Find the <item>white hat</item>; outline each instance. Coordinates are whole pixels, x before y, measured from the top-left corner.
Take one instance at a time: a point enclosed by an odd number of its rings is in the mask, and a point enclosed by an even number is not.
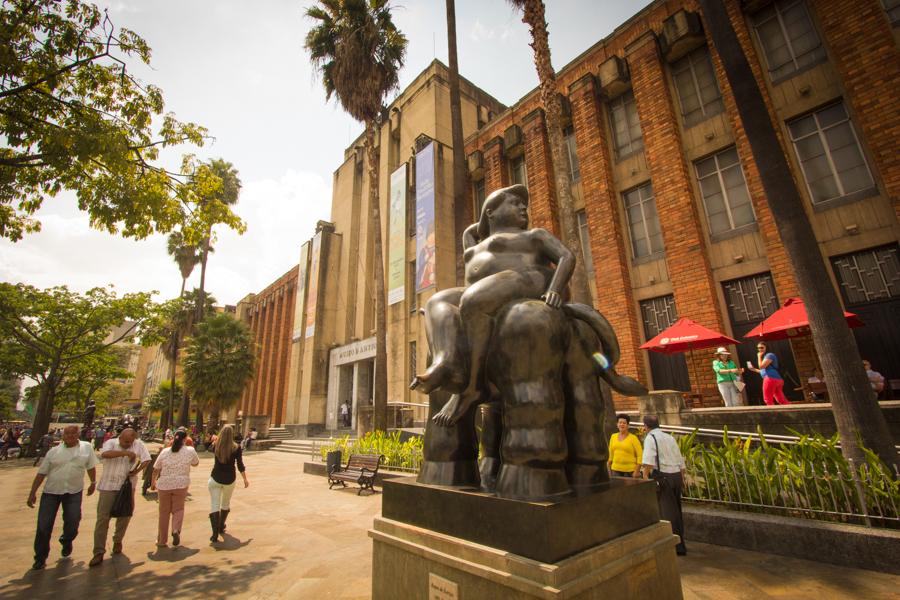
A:
[[[725,354],[730,355],[731,353],[724,347],[720,347],[716,350],[715,354]]]

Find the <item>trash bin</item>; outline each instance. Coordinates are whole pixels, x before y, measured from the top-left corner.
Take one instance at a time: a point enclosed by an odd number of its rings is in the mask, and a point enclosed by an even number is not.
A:
[[[337,450],[326,453],[326,471],[329,475],[333,471],[335,467],[339,469],[341,465],[342,455],[342,451]]]

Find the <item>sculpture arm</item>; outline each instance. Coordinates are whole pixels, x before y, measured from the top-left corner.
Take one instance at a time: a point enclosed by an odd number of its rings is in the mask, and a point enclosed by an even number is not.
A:
[[[474,223],[466,228],[463,233],[462,242],[463,251],[479,243],[479,238],[477,233],[478,223]]]
[[[546,293],[543,298],[549,306],[558,307],[562,304],[560,295],[567,285],[575,269],[575,256],[562,242],[544,229],[536,229],[532,231],[540,243],[542,252],[557,266]]]

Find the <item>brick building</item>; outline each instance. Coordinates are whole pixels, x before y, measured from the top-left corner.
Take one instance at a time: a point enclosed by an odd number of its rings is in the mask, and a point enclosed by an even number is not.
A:
[[[564,100],[570,177],[596,306],[616,327],[622,346],[621,372],[636,375],[656,389],[690,389],[692,373],[682,356],[665,356],[640,350],[638,346],[683,315],[738,339],[799,290],[776,229],[728,82],[695,1],[652,3],[558,72],[558,89]],[[893,315],[900,307],[900,263],[898,257],[900,194],[900,122],[898,12],[875,0],[848,3],[837,0],[725,0],[731,20],[761,88],[802,195],[822,252],[847,308],[860,314],[867,327],[855,330],[861,351],[889,378],[900,378],[900,332]],[[492,190],[516,182],[527,183],[532,193],[532,225],[558,231],[558,220],[544,116],[535,90],[466,141],[474,211]],[[804,381],[817,363],[810,339],[800,338],[772,345],[793,382]],[[709,350],[693,354],[698,380],[693,387],[712,387]],[[742,364],[756,355],[753,342],[736,348]],[[747,376],[751,402],[760,399],[758,378]],[[633,406],[628,400],[619,398],[619,407]]]
[[[290,363],[291,338],[296,300],[298,269],[294,267],[257,294],[249,294],[238,302],[235,316],[247,323],[251,330],[257,350],[256,377],[248,384],[234,412],[240,411],[242,415],[268,415],[271,426],[284,424]]]

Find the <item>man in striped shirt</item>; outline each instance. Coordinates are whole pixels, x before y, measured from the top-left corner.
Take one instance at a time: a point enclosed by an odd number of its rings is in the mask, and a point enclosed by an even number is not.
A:
[[[104,443],[100,454],[102,471],[98,487],[100,496],[97,507],[97,517],[94,535],[94,551],[89,566],[93,567],[101,564],[105,554],[110,515],[116,496],[127,478],[131,478],[132,494],[137,486],[137,477],[150,461],[150,454],[131,428],[125,428],[117,438],[113,438]],[[131,517],[116,517],[116,522],[113,543],[112,554],[122,553],[123,539]]]

